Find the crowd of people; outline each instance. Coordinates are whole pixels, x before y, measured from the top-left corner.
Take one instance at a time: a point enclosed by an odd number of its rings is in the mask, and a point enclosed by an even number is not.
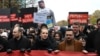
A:
[[[100,44],[99,46],[100,41],[99,34],[100,36],[99,30],[100,32],[100,19],[97,19],[97,25],[94,25],[96,26],[90,24],[86,25],[82,25],[77,22],[73,23],[71,26],[71,27],[66,28],[62,27],[58,30],[57,31],[53,28],[48,29],[47,25],[45,24],[40,24],[42,25],[37,28],[34,28],[34,26],[27,29],[25,29],[18,24],[15,25],[12,30],[9,31],[5,29],[0,29],[0,52],[3,52],[9,50],[19,50],[23,49],[28,50],[26,49],[35,50],[49,50],[51,49],[53,51],[58,51],[56,50],[63,51],[70,51],[81,52],[86,53],[91,52],[95,52],[99,54],[100,52]]]
[[[67,28],[63,27],[59,27],[61,28],[58,30],[57,30],[53,28],[47,28],[49,27],[45,24],[38,24],[40,25],[36,28],[34,28],[34,26],[27,28],[29,29],[24,29],[23,27],[18,24],[17,24],[10,30],[4,29],[0,29],[0,52],[6,52],[6,51],[8,52],[12,50],[51,50],[55,52],[66,51],[81,52],[86,53],[90,52],[94,52],[98,53],[99,56],[100,52],[100,44],[99,46],[100,40],[100,36],[99,38],[100,32],[100,18],[98,19],[97,20],[97,24],[95,25],[90,24],[90,23],[86,25],[81,25],[80,23],[76,22],[74,22],[71,26]],[[48,14],[49,17],[49,14],[51,14],[50,17],[52,14],[54,24],[55,24],[54,15],[53,15],[52,11],[49,10],[49,12],[48,11],[47,9],[43,9],[40,11],[46,11],[44,12]],[[40,1],[39,3],[41,8],[42,8],[46,7],[44,6],[44,2],[42,0],[42,4]],[[50,12],[52,13],[48,13]]]

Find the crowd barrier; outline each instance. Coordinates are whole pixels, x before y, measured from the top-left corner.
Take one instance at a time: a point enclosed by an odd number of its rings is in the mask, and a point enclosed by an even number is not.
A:
[[[55,52],[49,53],[47,52],[49,51],[45,51],[35,50],[30,51],[32,52],[27,52],[23,53],[18,50],[16,51],[11,51],[13,52],[8,54],[7,52],[2,52],[1,51],[0,56],[97,56],[96,53],[90,53],[86,54],[79,52],[67,52],[61,51],[58,53],[53,53]]]

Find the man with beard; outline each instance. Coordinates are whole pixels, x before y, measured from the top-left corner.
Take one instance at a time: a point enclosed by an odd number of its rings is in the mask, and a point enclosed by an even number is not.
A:
[[[8,41],[9,43],[9,45],[10,49],[14,50],[18,50],[31,48],[31,42],[24,36],[21,28],[19,27],[15,27],[13,30],[12,36],[13,34],[13,38]]]
[[[62,51],[82,51],[82,43],[75,39],[73,30],[71,29],[67,29],[65,33],[65,40],[59,44],[58,49]]]

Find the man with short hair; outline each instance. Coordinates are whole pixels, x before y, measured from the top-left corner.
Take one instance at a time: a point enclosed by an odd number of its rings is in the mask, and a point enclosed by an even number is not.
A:
[[[76,22],[72,24],[72,28],[74,33],[75,38],[78,40],[85,39],[87,37],[84,33],[80,32],[80,23]]]
[[[65,40],[59,44],[58,49],[62,51],[82,51],[82,43],[75,39],[73,30],[71,29],[67,29],[65,33]]]
[[[27,38],[23,36],[22,31],[23,30],[19,27],[15,27],[13,30],[13,34],[12,32],[13,36],[13,38],[9,40],[9,45],[10,49],[15,50],[26,49],[31,48],[31,43]]]

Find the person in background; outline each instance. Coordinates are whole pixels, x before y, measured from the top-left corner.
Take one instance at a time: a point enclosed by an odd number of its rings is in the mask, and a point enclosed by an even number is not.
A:
[[[55,40],[58,45],[61,41],[62,43],[62,35],[60,31],[56,32],[55,31],[54,38]]]
[[[50,9],[45,7],[45,5],[44,1],[40,0],[42,1],[38,1],[39,8],[37,13],[44,14],[48,15],[47,16],[47,19],[51,19],[53,23],[54,26],[55,24],[55,19],[53,11]]]
[[[27,37],[30,41],[31,43],[31,48],[35,42],[35,38],[36,39],[34,35],[30,34],[28,34]]]
[[[89,24],[85,25],[84,34],[88,35],[89,33],[95,30],[95,28],[91,23],[87,23]]]
[[[56,31],[54,29],[50,29],[49,31],[49,35],[50,37],[54,37],[54,35]]]
[[[83,32],[84,30],[84,25],[80,25],[80,30],[78,30],[82,33],[85,33]]]
[[[58,45],[58,49],[62,51],[71,51],[82,52],[83,46],[82,47],[82,42],[81,42],[77,40],[76,39],[74,35],[74,33],[72,29],[67,29],[65,33],[65,37],[64,41],[63,41]]]
[[[95,31],[96,29],[97,31],[98,27],[95,23],[94,28]]]
[[[5,39],[6,40],[8,40],[8,33],[6,32],[2,32],[1,37]]]
[[[0,29],[0,37],[3,31],[3,29]]]
[[[81,26],[79,22],[76,22],[72,24],[72,28],[74,33],[74,36],[76,39],[77,40],[81,42],[82,42],[83,48],[84,50],[85,48],[86,43],[87,35],[82,32],[80,32],[80,28],[82,25]],[[83,50],[82,50],[83,52],[85,51]]]
[[[35,32],[35,28],[34,27],[30,27],[29,29],[29,33],[28,34],[35,36],[36,35]]]
[[[50,39],[52,42],[53,43],[56,41],[54,37],[55,31],[54,29],[50,29],[48,35]]]
[[[22,27],[18,26],[19,27],[21,28],[23,36],[27,36],[27,33],[25,29],[21,26]]]
[[[86,35],[84,33],[80,32],[80,23],[76,22],[72,24],[72,28],[74,33],[75,38],[80,41],[81,41],[81,40],[86,38]]]
[[[60,30],[59,30],[62,34],[64,40],[65,32],[65,31],[68,29],[64,27],[60,27]]]
[[[35,34],[37,38],[38,35],[38,29],[35,29]]]

